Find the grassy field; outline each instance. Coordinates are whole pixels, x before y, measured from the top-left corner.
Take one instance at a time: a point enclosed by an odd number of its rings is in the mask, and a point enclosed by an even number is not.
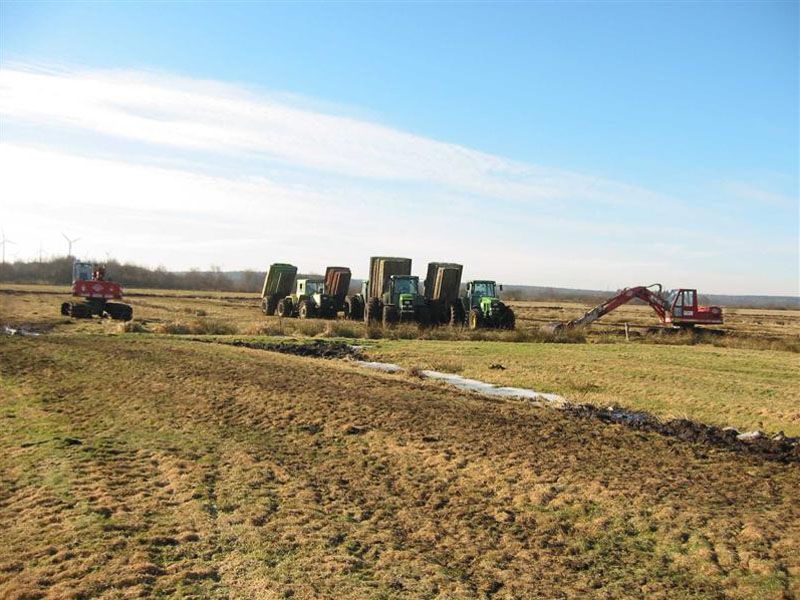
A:
[[[572,304],[560,308],[533,302],[519,305],[520,331],[470,333],[441,328],[421,332],[415,327],[402,327],[390,332],[366,329],[361,323],[269,318],[260,313],[256,296],[139,290],[144,296],[129,297],[136,319],[131,330],[178,334],[299,335],[355,338],[389,336],[414,339],[374,340],[373,358],[395,362],[408,367],[433,368],[495,383],[558,393],[572,401],[645,410],[664,417],[686,417],[718,425],[800,435],[800,383],[798,354],[787,350],[800,349],[800,311],[753,311],[746,309],[725,311],[735,334],[727,336],[649,336],[626,342],[624,336],[608,334],[609,329],[600,329],[578,344],[510,343],[539,340],[527,313],[539,311],[542,321],[570,318],[582,308]],[[120,323],[99,320],[83,321],[62,317],[56,312],[60,302],[70,300],[61,288],[16,286],[0,288],[0,323],[27,324],[47,330],[51,335],[114,334],[123,330]],[[628,321],[652,319],[648,307],[625,307],[619,315]],[[767,333],[761,338],[750,331],[761,321]],[[491,364],[500,364],[505,369],[489,369]]]
[[[537,391],[557,393],[575,402],[584,402],[603,407],[611,405],[651,412],[666,418],[685,417],[723,426],[734,426],[742,430],[763,429],[774,432],[782,430],[789,435],[800,435],[800,361],[795,353],[721,348],[710,346],[677,346],[638,344],[520,344],[496,342],[463,342],[396,340],[380,340],[368,349],[371,358],[410,367],[439,370],[501,385],[530,388]]]
[[[347,362],[302,358],[165,336],[80,334],[0,338],[1,413],[0,418],[0,597],[48,597],[141,596],[348,598],[551,598],[556,597],[785,598],[800,594],[800,468],[574,417],[521,402],[484,400],[401,375],[368,373]]]

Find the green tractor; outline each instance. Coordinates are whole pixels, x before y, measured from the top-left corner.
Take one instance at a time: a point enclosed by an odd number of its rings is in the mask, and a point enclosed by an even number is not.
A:
[[[276,314],[280,317],[297,317],[301,319],[312,318],[335,319],[337,314],[335,298],[325,293],[324,281],[320,279],[297,279],[296,292],[281,299],[276,308]]]
[[[366,291],[367,291],[364,313],[364,319],[367,324],[382,322],[385,327],[390,327],[399,322],[414,322],[427,326],[431,320],[428,304],[424,296],[419,292],[419,277],[411,275],[411,259],[391,257],[370,257],[370,276]]]
[[[515,316],[512,309],[502,302],[497,295],[497,286],[494,281],[486,280],[467,281],[465,293],[461,299],[470,329],[489,328],[515,329]],[[501,285],[498,290],[503,291]]]

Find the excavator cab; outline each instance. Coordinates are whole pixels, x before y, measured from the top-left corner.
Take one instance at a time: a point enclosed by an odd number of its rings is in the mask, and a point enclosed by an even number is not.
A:
[[[695,289],[680,289],[678,290],[672,290],[668,295],[668,305],[673,317],[682,318],[687,318],[694,317],[697,311],[697,293]]]
[[[714,306],[709,307],[698,305],[696,289],[683,289],[671,290],[666,296],[665,309],[666,307],[665,323],[685,327],[691,327],[697,324],[721,324],[723,321],[721,308]]]

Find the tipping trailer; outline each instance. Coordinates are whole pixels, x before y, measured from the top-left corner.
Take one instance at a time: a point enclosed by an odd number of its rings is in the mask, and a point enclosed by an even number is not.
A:
[[[384,326],[392,326],[397,323],[413,321],[426,326],[430,320],[430,315],[426,300],[419,290],[419,278],[411,275],[411,259],[395,257],[370,257],[370,275],[366,289],[364,319],[367,324],[382,322]]]
[[[660,283],[647,286],[638,286],[624,289],[614,296],[577,318],[565,323],[547,324],[544,329],[551,331],[588,325],[621,306],[635,299],[639,299],[651,306],[656,313],[662,325],[675,328],[692,328],[698,325],[715,325],[724,323],[722,309],[717,306],[702,306],[698,304],[696,289],[682,288],[664,292]]]
[[[430,310],[431,322],[437,324],[448,324],[452,326],[460,326],[464,324],[466,314],[463,305],[460,300],[459,296],[463,266],[457,263],[429,262],[424,287],[424,294]]]
[[[262,310],[267,315],[274,315],[280,301],[290,294],[291,294],[297,272],[297,267],[286,263],[274,263],[270,267],[266,276],[262,290]]]
[[[498,290],[502,291],[502,285],[498,286],[494,280],[475,280],[467,282],[461,302],[467,317],[469,329],[490,328],[515,329],[515,315],[512,309],[499,299]]]
[[[326,270],[324,285],[325,293],[329,295],[334,301],[336,312],[345,310],[345,303],[351,280],[351,270],[346,267],[341,267],[329,266]]]
[[[106,279],[105,267],[87,262],[74,261],[73,272],[72,296],[84,299],[79,302],[66,302],[61,304],[60,311],[62,315],[78,318],[91,318],[92,316],[109,317],[115,320],[121,320],[128,321],[132,319],[133,310],[131,306],[120,302],[114,302],[110,300],[121,300],[123,290],[120,284]]]

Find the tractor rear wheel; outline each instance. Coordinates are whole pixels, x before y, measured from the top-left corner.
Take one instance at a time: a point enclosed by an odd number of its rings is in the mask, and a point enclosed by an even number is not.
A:
[[[506,306],[501,316],[500,328],[511,330],[515,329],[515,315],[512,309]]]
[[[350,320],[361,320],[364,316],[364,304],[359,296],[346,297],[345,304],[345,317]]]
[[[428,327],[431,323],[431,314],[430,309],[426,306],[420,306],[417,311],[416,315],[416,319],[419,325],[423,327]]]
[[[481,328],[483,325],[483,316],[479,309],[474,308],[469,311],[469,329],[474,330]]]

